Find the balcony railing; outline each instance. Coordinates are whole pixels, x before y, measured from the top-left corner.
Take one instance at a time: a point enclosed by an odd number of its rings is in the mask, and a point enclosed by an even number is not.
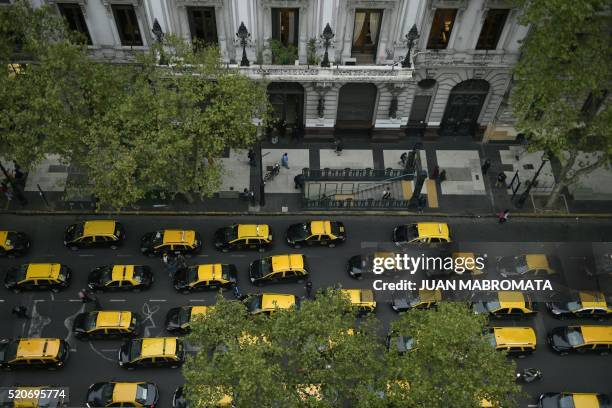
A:
[[[488,51],[473,50],[465,51],[443,50],[426,50],[415,53],[415,65],[436,66],[474,66],[493,67],[497,66],[504,67],[514,65],[518,60],[518,53],[511,53],[503,51],[494,50]]]
[[[293,80],[319,82],[334,81],[349,79],[353,82],[356,81],[381,81],[402,82],[412,78],[413,70],[408,68],[403,68],[397,65],[386,65],[334,66],[326,68],[310,65],[254,65],[247,67],[241,67],[236,64],[230,64],[226,66],[230,69],[237,69],[243,74],[254,79],[261,79],[289,81]]]
[[[373,199],[355,200],[351,199],[341,200],[336,200],[325,198],[320,199],[304,199],[302,203],[304,209],[337,209],[348,210],[377,209],[407,209],[411,208],[410,200],[396,200],[392,199],[386,200],[377,200]]]

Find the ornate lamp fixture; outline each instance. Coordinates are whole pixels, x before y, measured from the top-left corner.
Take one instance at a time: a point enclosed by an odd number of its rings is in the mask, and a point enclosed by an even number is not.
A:
[[[251,35],[242,21],[236,34],[239,39],[242,47],[242,57],[241,61],[240,66],[249,66],[250,64],[246,54],[246,46]]]
[[[406,40],[408,48],[408,51],[402,63],[402,67],[407,68],[411,68],[411,63],[410,59],[412,50],[415,40],[420,37],[415,23],[406,35]]]
[[[322,35],[320,36],[323,41],[323,44],[325,48],[325,51],[323,60],[321,64],[322,67],[330,67],[330,62],[328,58],[328,49],[331,44],[331,41],[335,35],[334,34],[328,22],[324,29]]]

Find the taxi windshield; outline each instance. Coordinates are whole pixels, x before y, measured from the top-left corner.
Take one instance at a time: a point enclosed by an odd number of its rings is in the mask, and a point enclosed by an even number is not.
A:
[[[581,309],[582,307],[580,300],[574,300],[576,301],[571,301],[567,302],[566,306],[569,311],[577,311]]]
[[[497,346],[496,338],[494,334],[495,333],[491,333],[487,335],[486,336],[486,337],[490,344],[495,347],[496,346]]]
[[[71,239],[75,239],[82,236],[84,228],[84,224],[82,223],[78,223],[80,224],[75,224],[69,227],[67,231],[68,234]]]
[[[258,270],[257,272],[259,272],[259,276],[264,276],[271,272],[272,272],[272,259],[271,257],[269,258],[264,258],[259,261],[261,262],[256,263]]]
[[[490,301],[485,301],[484,304],[487,310],[492,312],[495,311],[499,310],[501,306],[500,302],[497,300],[488,300]]]
[[[9,361],[13,360],[16,356],[19,343],[18,341],[13,341],[8,344],[6,350],[4,357],[4,361]]]
[[[193,266],[187,269],[187,281],[190,282],[194,282],[198,280],[198,266]]]
[[[569,344],[573,346],[576,346],[584,344],[584,339],[580,330],[569,328],[568,328],[566,332],[566,337]]]
[[[261,309],[261,304],[262,300],[261,296],[256,296],[251,299],[248,307],[249,311],[253,312]]]
[[[559,400],[559,408],[575,408],[574,402],[573,400],[573,396],[569,395],[565,395],[567,396],[562,396]]]
[[[142,347],[142,340],[134,340],[129,343],[129,356],[130,360],[134,360],[140,356]]]
[[[18,234],[15,232],[10,231],[7,233],[7,237],[6,240],[7,244],[14,244],[18,239]]]
[[[521,274],[526,273],[528,269],[527,260],[525,256],[517,256],[519,257],[515,257],[515,267],[517,272]]]
[[[191,309],[189,308],[180,308],[178,314],[178,321],[179,325],[183,325],[189,322],[191,314]]]
[[[83,329],[86,330],[90,330],[96,327],[97,321],[97,313],[89,313],[83,323]]]
[[[311,233],[311,232],[309,223],[305,223],[303,224],[298,224],[293,227],[291,232],[294,234],[297,239],[305,239],[312,234]]]
[[[112,401],[113,395],[113,387],[108,386],[104,386],[101,391],[101,400],[106,402],[109,403]]]
[[[148,389],[146,385],[142,384],[138,384],[136,392],[136,396],[135,400],[139,403],[143,405],[146,404],[148,395]]]
[[[238,238],[238,228],[237,224],[227,228],[223,230],[224,239],[227,241],[232,241]]]
[[[13,271],[15,281],[19,282],[20,281],[24,280],[26,278],[27,270],[28,266],[26,265],[19,266],[21,267],[15,269],[14,272]]]

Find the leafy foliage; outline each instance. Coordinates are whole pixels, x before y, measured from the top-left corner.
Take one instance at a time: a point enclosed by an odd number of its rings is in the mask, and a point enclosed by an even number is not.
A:
[[[387,351],[381,338],[379,324],[374,317],[359,319],[352,313],[347,300],[337,291],[331,289],[318,293],[315,300],[302,302],[299,310],[278,310],[270,316],[251,316],[241,302],[224,300],[220,295],[213,310],[193,323],[187,341],[200,349],[197,354],[189,358],[183,368],[188,399],[196,406],[209,406],[220,400],[223,394],[231,395],[237,407],[303,406],[334,407],[345,403],[357,407],[419,406],[446,407],[451,400],[456,407],[472,407],[484,397],[497,401],[505,407],[513,407],[513,395],[518,391],[514,379],[514,364],[507,361],[504,355],[495,351],[481,335],[486,321],[473,314],[463,305],[443,305],[439,311],[418,311],[404,315],[393,327],[397,330],[410,330],[418,336],[418,349],[406,356]]]
[[[612,134],[610,127],[612,112],[609,102],[610,96],[612,45],[610,41],[611,13],[609,2],[602,0],[586,0],[577,7],[575,3],[564,0],[545,0],[539,1],[517,0],[518,5],[522,8],[521,23],[530,25],[531,29],[521,48],[522,57],[515,67],[516,84],[511,100],[517,121],[516,127],[527,135],[532,150],[544,150],[561,161],[562,165],[557,185],[550,204],[563,188],[596,168],[609,165],[612,157]],[[580,152],[598,152],[585,156],[579,160]]]
[[[313,37],[308,40],[307,47],[307,61],[309,65],[317,65],[320,63],[321,59],[317,54],[317,39]]]
[[[245,148],[255,143],[257,132],[253,117],[265,118],[269,108],[264,86],[221,66],[218,48],[212,47],[196,48],[177,38],[168,35],[163,45],[157,44],[146,52],[134,55],[134,63],[121,65],[96,62],[89,57],[87,48],[67,31],[61,18],[47,8],[33,9],[20,0],[11,6],[0,8],[0,33],[8,34],[0,42],[0,58],[4,64],[25,59],[29,62],[21,75],[0,76],[0,106],[5,113],[0,120],[0,134],[3,157],[16,160],[24,167],[30,167],[47,154],[56,153],[83,174],[87,183],[76,187],[95,196],[100,206],[119,208],[132,204],[152,193],[210,195],[218,188],[223,170],[217,160],[227,148]],[[172,63],[164,68],[157,65],[160,58]],[[17,43],[21,50],[19,54],[14,54]]]
[[[283,45],[279,40],[275,39],[270,39],[270,47],[272,58],[272,63],[279,65],[293,65],[298,57],[297,49],[292,43],[287,46]]]

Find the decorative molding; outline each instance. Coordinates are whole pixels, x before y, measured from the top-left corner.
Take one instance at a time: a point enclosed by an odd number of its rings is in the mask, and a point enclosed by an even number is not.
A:
[[[516,4],[515,4],[510,0],[484,0],[482,5],[482,9],[486,11],[486,10],[493,9],[511,9],[516,8]]]
[[[362,9],[384,9],[389,10],[394,8],[398,3],[397,1],[383,0],[348,0],[347,5],[347,10]]]
[[[304,9],[308,8],[309,4],[309,0],[261,0],[260,5],[267,11],[272,8],[297,8]]]
[[[463,11],[468,8],[469,0],[431,0],[431,4],[430,7],[432,10],[440,8],[446,8],[457,9]]]
[[[86,7],[87,3],[88,0],[73,0],[69,2],[72,4],[77,4],[80,6],[82,13],[85,18],[87,17]],[[59,3],[63,3],[66,1],[56,0],[46,0],[48,4],[52,5],[56,5]]]
[[[112,16],[112,5],[130,5],[134,6],[135,9],[139,9],[143,5],[143,1],[141,0],[102,0],[102,3],[106,9],[108,14]]]
[[[222,0],[175,0],[177,6],[180,7],[190,6],[199,7],[211,7],[220,8],[224,5]]]

